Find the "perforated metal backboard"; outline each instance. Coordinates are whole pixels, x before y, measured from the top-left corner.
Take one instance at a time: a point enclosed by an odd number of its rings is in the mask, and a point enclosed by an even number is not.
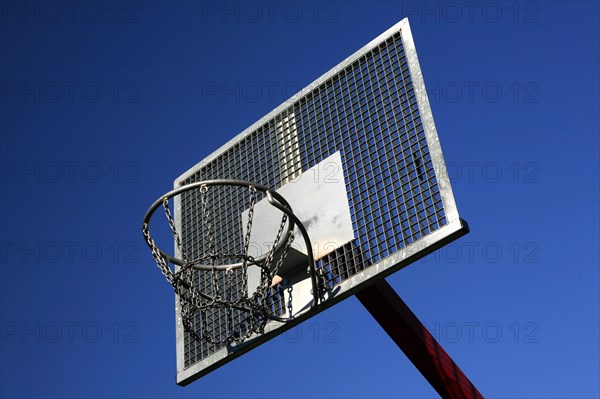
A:
[[[287,323],[269,322],[263,332],[236,346],[211,344],[195,339],[182,327],[180,310],[177,305],[177,384],[185,385],[369,285],[466,233],[469,229],[459,217],[432,115],[408,20],[404,19],[363,47],[241,133],[174,181],[176,186],[212,179],[238,179],[257,183],[275,190],[286,198],[311,235],[318,268],[327,281],[321,305],[317,309],[307,310],[305,303],[311,299],[310,287],[304,275],[291,275],[287,284],[293,287],[295,320]],[[221,198],[211,198],[211,209],[217,220],[214,225],[217,242],[234,247],[241,243],[248,207],[244,191],[233,191]],[[202,216],[197,199],[191,194],[175,203],[175,219],[186,252],[198,257],[203,249],[198,232]],[[252,241],[258,254],[269,233],[278,228],[270,218],[269,209],[258,202],[253,225],[262,227],[253,232]],[[213,282],[199,270],[196,283],[202,288]],[[286,290],[280,290],[281,312],[287,312]],[[218,321],[224,316],[216,312],[211,317]],[[306,251],[301,245],[296,248],[298,253]],[[248,287],[253,278],[249,269]]]

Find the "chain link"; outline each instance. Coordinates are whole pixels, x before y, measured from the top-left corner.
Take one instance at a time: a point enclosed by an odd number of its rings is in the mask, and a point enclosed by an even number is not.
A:
[[[294,317],[293,312],[293,305],[292,307],[293,301],[293,285],[290,285],[287,290],[288,296],[288,305],[287,303],[288,316],[289,318],[293,318]]]
[[[287,241],[285,245],[274,269],[273,270],[273,274],[276,275],[283,264],[284,260],[285,259],[293,241],[295,237],[293,232],[290,232],[290,234]]]
[[[218,259],[215,253],[215,248],[212,222],[211,221],[211,214],[209,210],[207,197],[208,195],[208,187],[206,186],[200,188],[201,202],[202,213],[203,215],[202,219],[205,224],[205,229],[208,240],[208,244],[209,256],[211,256],[211,262],[213,267],[211,273],[211,277],[213,302],[220,301],[219,289],[217,273],[217,269],[216,268]]]
[[[151,249],[153,257],[162,273],[170,284],[173,284],[174,280],[174,275],[172,271],[169,267],[163,255],[162,255],[155,242],[152,238],[148,229],[148,224],[146,223],[143,227],[143,234],[147,242]]]
[[[181,254],[182,259],[187,263],[187,257],[184,251],[179,234],[176,228],[175,222],[170,211],[168,198],[165,197],[163,200],[163,208],[173,235],[175,239],[177,247]]]
[[[266,264],[271,264],[275,251],[283,233],[287,220],[287,215],[283,214],[282,219],[276,237],[270,250],[265,261]]]
[[[254,209],[256,198],[256,190],[254,186],[249,186],[250,196],[250,201],[248,213],[248,220],[246,226],[246,233],[244,238],[243,249],[242,254],[248,254],[249,245],[250,243],[252,226],[254,213]],[[243,261],[242,270],[242,292],[241,294],[245,299],[248,295],[248,286],[247,275],[248,261],[247,257],[244,257],[242,263]]]

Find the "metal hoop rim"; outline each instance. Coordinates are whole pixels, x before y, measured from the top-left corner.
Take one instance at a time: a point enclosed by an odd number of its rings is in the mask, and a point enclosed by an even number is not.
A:
[[[288,216],[288,225],[286,230],[273,252],[276,252],[282,249],[293,230],[295,225],[299,224],[299,219],[294,215],[290,205],[281,195],[264,186],[257,184],[241,180],[219,179],[215,179],[187,184],[166,193],[156,200],[148,209],[144,217],[142,224],[142,229],[149,231],[150,222],[156,210],[162,206],[164,201],[175,197],[187,191],[212,186],[235,186],[253,188],[266,194],[268,200],[270,204],[281,211]],[[224,271],[238,269],[244,265],[244,262],[223,265],[212,265],[192,264],[191,267],[197,270],[213,271],[211,270]],[[157,247],[161,255],[169,262],[179,266],[184,266],[187,264],[183,260],[170,255],[158,247]],[[256,261],[247,264],[258,264],[265,260],[269,253],[268,252],[254,259]],[[306,242],[308,243],[310,248],[310,242]]]

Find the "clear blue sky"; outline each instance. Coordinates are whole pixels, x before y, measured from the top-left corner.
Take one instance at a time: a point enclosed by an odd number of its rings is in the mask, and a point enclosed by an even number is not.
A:
[[[409,18],[460,213],[469,221],[472,232],[454,244],[391,276],[388,280],[487,398],[599,398],[599,349],[599,6],[597,2],[276,2],[31,2],[1,1],[0,6],[1,313],[0,390],[1,398],[49,398],[204,397],[227,398],[290,397],[362,397],[429,398],[437,394],[353,297],[185,388],[175,386],[174,295],[156,268],[141,237],[140,223],[148,204],[171,187],[173,179],[316,78],[405,16]]]

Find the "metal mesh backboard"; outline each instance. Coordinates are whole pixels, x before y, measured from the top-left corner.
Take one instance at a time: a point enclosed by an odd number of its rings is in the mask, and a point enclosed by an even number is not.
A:
[[[446,169],[408,21],[404,19],[339,64],[234,138],[176,180],[175,186],[211,179],[238,179],[257,183],[282,192],[310,170],[316,181],[326,184],[329,176],[337,173],[340,179],[334,179],[345,195],[343,208],[347,208],[350,240],[323,251],[316,263],[326,280],[327,293],[321,306],[288,323],[272,323],[260,334],[237,346],[222,346],[195,339],[182,326],[179,306],[177,310],[177,330],[178,384],[184,385],[205,374],[322,310],[355,293],[366,285],[384,277],[467,232],[467,227],[459,217]],[[225,247],[238,248],[243,237],[240,229],[247,206],[247,193],[242,190],[230,190],[227,194],[210,199],[215,223],[215,240]],[[203,216],[195,193],[189,193],[176,202],[176,223],[181,234],[185,252],[200,257],[205,245],[199,233]],[[201,289],[213,284],[208,273],[197,272],[197,282]],[[284,312],[285,297],[274,291],[274,306],[281,306],[280,312]],[[225,314],[215,311],[209,316],[214,321],[226,323]],[[308,193],[305,202],[310,202],[312,192]],[[312,210],[319,212],[317,201]],[[242,281],[235,286],[241,290]]]

